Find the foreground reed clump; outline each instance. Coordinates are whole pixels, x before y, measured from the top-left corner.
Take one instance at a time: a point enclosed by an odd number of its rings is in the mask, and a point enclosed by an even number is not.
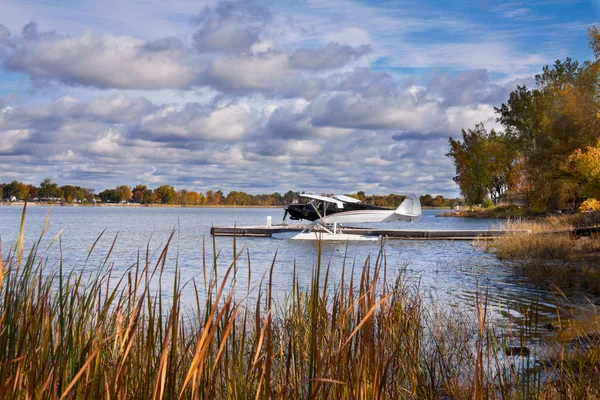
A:
[[[359,266],[349,265],[348,269],[363,268],[355,281],[353,272],[332,284],[328,267],[321,264],[320,250],[312,272],[312,283],[306,288],[299,287],[297,278],[286,300],[276,301],[271,290],[273,266],[265,272],[254,301],[236,300],[235,280],[243,249],[221,279],[217,279],[218,256],[213,256],[213,265],[203,265],[205,280],[189,283],[195,300],[190,304],[181,303],[184,289],[177,266],[166,263],[172,235],[157,260],[151,261],[148,252],[123,276],[115,276],[107,255],[95,274],[68,272],[60,260],[54,269],[47,265],[38,241],[25,254],[22,223],[20,239],[0,261],[0,398],[64,398],[171,399],[206,398],[256,399],[287,398],[310,399],[535,398],[597,396],[598,351],[583,353],[575,362],[561,353],[545,367],[549,380],[542,381],[543,372],[528,359],[517,369],[514,360],[503,356],[506,343],[493,332],[485,299],[479,297],[472,314],[447,314],[445,310],[426,306],[417,285],[408,284],[401,275],[394,279],[388,277],[383,247],[375,258]],[[169,301],[164,299],[161,281],[169,267],[175,271]],[[530,329],[531,317],[522,329]]]

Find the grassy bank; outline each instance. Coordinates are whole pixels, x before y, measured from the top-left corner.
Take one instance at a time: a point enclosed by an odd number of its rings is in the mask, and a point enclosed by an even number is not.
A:
[[[485,208],[477,207],[475,206],[467,209],[450,211],[440,214],[441,217],[461,217],[470,218],[503,219],[526,219],[542,217],[545,213],[535,212],[516,205],[504,205],[502,206]]]
[[[580,287],[594,294],[600,294],[600,239],[595,235],[579,237],[570,233],[576,228],[600,226],[600,214],[575,214],[568,215],[545,217],[534,220],[511,221],[507,224],[509,229],[516,231],[486,243],[486,249],[495,253],[498,258],[511,260],[515,260],[515,265],[520,272],[530,277],[535,281],[565,288]],[[523,230],[529,230],[531,233],[524,233]]]
[[[235,286],[236,266],[246,260],[251,271],[249,255],[242,249],[223,277],[216,279],[219,258],[199,260],[203,273],[200,281],[180,282],[177,265],[167,265],[172,235],[157,260],[151,260],[147,252],[138,256],[138,262],[121,276],[114,276],[109,254],[91,277],[68,269],[61,261],[54,267],[46,264],[40,241],[25,250],[21,225],[20,240],[0,258],[0,398],[128,398],[158,399],[201,398],[264,399],[279,398],[360,399],[487,398],[587,398],[600,395],[598,387],[600,347],[581,347],[581,352],[565,351],[567,344],[557,339],[558,350],[540,364],[513,354],[525,354],[526,338],[536,332],[535,316],[525,312],[515,333],[496,330],[490,321],[484,294],[479,297],[472,311],[460,312],[425,305],[418,284],[388,275],[384,249],[360,264],[345,263],[341,281],[331,282],[328,265],[322,265],[319,248],[309,287],[301,287],[296,283],[285,300],[276,301],[271,294],[273,266],[265,272],[260,288],[226,289]],[[166,291],[161,285],[165,269],[175,270],[175,278]],[[182,304],[184,286],[192,287],[194,302]],[[254,290],[257,302],[246,301],[245,293]],[[361,269],[360,278],[353,279],[353,269]]]

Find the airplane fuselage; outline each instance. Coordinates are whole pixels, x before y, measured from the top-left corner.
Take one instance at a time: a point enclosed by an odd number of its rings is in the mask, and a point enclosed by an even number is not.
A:
[[[333,217],[334,215],[341,218],[342,214],[348,215],[356,215],[371,211],[377,211],[387,213],[393,213],[394,209],[389,209],[358,203],[345,203],[342,209],[336,207],[335,204],[328,204],[326,202],[324,207],[323,203],[318,204],[309,203],[305,204],[292,204],[287,207],[287,209],[291,220],[301,220],[316,221],[322,218]]]
[[[402,221],[417,221],[421,215],[421,209],[418,196],[413,193],[408,195],[397,209],[390,209],[364,204],[357,199],[343,195],[336,195],[332,197],[302,193],[299,197],[310,198],[310,202],[303,204],[292,204],[285,208],[284,221],[288,215],[293,220],[305,220],[312,221],[314,225],[333,226],[333,234],[336,235],[337,225],[352,223],[372,223]]]

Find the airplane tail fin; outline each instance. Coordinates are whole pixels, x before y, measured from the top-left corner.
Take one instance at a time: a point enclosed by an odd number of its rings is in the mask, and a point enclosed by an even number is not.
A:
[[[421,207],[419,199],[417,195],[413,193],[408,196],[401,204],[396,210],[395,213],[399,215],[403,220],[411,221],[415,221],[419,219],[421,215]]]

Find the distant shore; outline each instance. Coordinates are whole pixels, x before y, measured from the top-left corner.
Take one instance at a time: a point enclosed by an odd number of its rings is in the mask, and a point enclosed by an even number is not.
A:
[[[150,204],[128,203],[123,204],[111,203],[97,203],[93,204],[87,203],[80,204],[76,203],[50,203],[28,202],[26,206],[31,207],[82,207],[137,207],[160,208],[282,208],[287,206],[285,205],[280,205],[270,206],[266,205],[262,206],[258,205],[183,205],[175,204],[171,205],[167,204]],[[0,206],[23,207],[25,203],[23,202],[0,202]],[[425,207],[422,209],[431,210],[448,210],[448,207]]]
[[[123,207],[128,208],[132,207],[136,208],[140,207],[153,208],[281,208],[285,206],[271,206],[241,205],[180,205],[176,204],[172,205],[166,204],[150,204],[128,203],[124,204],[108,203],[100,203],[92,204],[86,203],[82,204],[58,203],[48,203],[28,202],[27,207],[80,207],[84,208],[107,207]],[[23,207],[25,203],[23,202],[0,202],[0,206],[17,207]]]

